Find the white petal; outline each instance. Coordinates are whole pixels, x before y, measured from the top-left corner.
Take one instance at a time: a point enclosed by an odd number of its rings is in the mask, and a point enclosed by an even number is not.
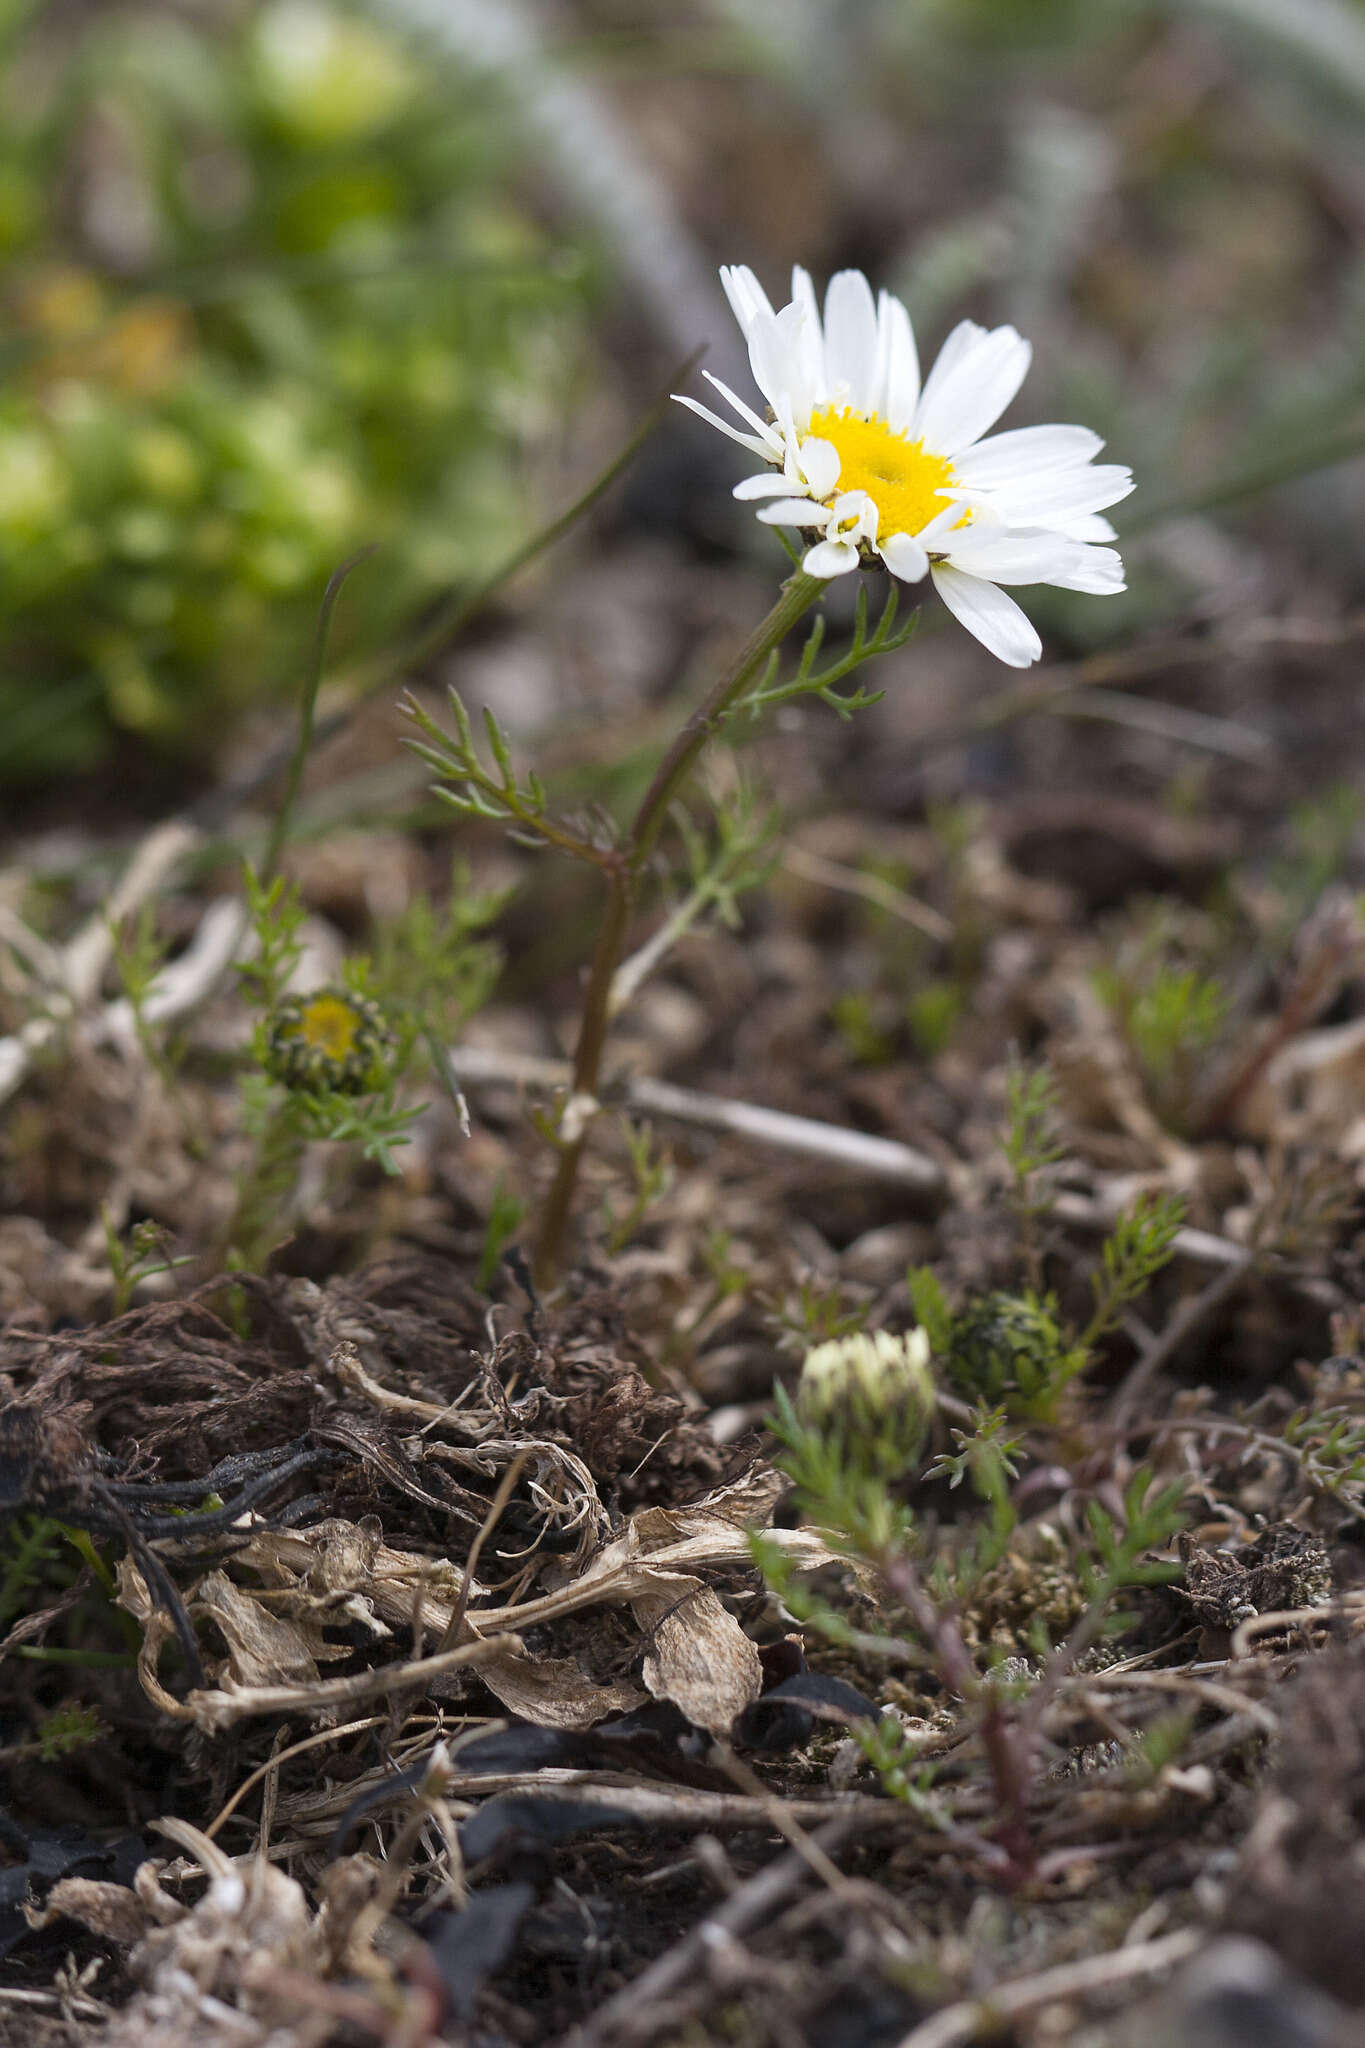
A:
[[[877,366],[878,323],[872,290],[863,272],[845,269],[831,279],[826,293],[824,329],[825,372],[830,397],[846,394],[845,401],[858,411],[868,414],[876,409],[875,377]]]
[[[791,378],[788,387],[796,425],[803,430],[807,427],[816,399],[816,387],[811,373],[812,363],[806,344],[807,323],[805,314],[797,303],[791,302],[774,317]]]
[[[796,488],[791,478],[784,473],[771,471],[745,479],[735,486],[732,494],[735,498],[747,501],[791,494]]]
[[[963,452],[955,467],[962,482],[977,487],[994,487],[1011,483],[1040,473],[1090,462],[1104,445],[1102,439],[1087,428],[1073,425],[1043,425],[1008,431],[985,440]]]
[[[705,370],[701,373],[748,424],[764,443],[780,456],[783,445],[781,436],[744,401],[716,376]]]
[[[1116,594],[1126,588],[1121,557],[1114,549],[1100,546],[1083,546],[1078,548],[1075,560],[1065,573],[1051,576],[1047,580],[1058,587],[1094,595]]]
[[[772,504],[764,504],[756,515],[761,522],[774,525],[827,526],[830,516],[827,507],[809,498],[786,498]]]
[[[945,566],[935,565],[931,572],[936,589],[953,616],[990,651],[1009,666],[1028,667],[1041,656],[1042,644],[1035,630],[1019,606],[995,585]]]
[[[959,331],[955,330],[927,380],[916,415],[914,431],[932,453],[951,456],[973,444],[988,429],[1016,396],[1031,361],[1031,346],[1010,326],[996,329],[969,347],[958,346],[946,372],[941,366]]]
[[[799,454],[799,467],[814,496],[822,498],[830,497],[837,485],[841,464],[838,452],[832,443],[820,437],[811,436],[801,444]]]
[[[919,541],[902,532],[888,536],[886,540],[878,544],[877,551],[889,571],[899,579],[909,582],[919,582],[929,569],[928,555]]]
[[[971,320],[963,320],[953,328],[944,342],[925,382],[922,398],[922,403],[987,336],[987,330]]]
[[[675,399],[722,433],[745,448],[758,458],[764,458],[771,452],[763,441],[752,435],[745,434],[730,425],[693,398],[682,394],[671,394]]]
[[[1060,523],[1060,530],[1065,532],[1072,539],[1081,542],[1111,542],[1118,537],[1111,523],[1100,514],[1090,514],[1073,520],[1069,519]]]
[[[1064,535],[1053,533],[976,537],[970,528],[944,551],[947,563],[967,574],[1006,584],[1052,583],[1074,567],[1081,550]]]
[[[809,550],[803,559],[802,568],[807,575],[828,579],[848,573],[857,567],[859,559],[857,548],[845,542],[824,540]]]
[[[869,539],[875,538],[879,521],[878,507],[870,495],[861,489],[837,494],[829,511],[831,519],[836,528],[850,521],[855,522],[847,537],[852,540],[865,537]]]
[[[799,266],[794,266],[792,274],[792,301],[801,311],[800,342],[804,370],[814,404],[822,403],[828,388],[822,327],[812,281],[808,272]]]
[[[991,492],[993,507],[1007,523],[1017,526],[1060,526],[1063,522],[1103,510],[1127,497],[1135,486],[1129,469],[1118,465],[1083,465],[1073,469],[1052,472]]]
[[[751,268],[743,265],[722,266],[719,273],[722,286],[732,310],[742,330],[746,333],[754,318],[760,314],[772,315],[772,308],[767,296]]]
[[[879,352],[875,408],[895,432],[907,431],[912,422],[920,390],[918,358],[912,327],[907,310],[900,300],[883,290],[879,297],[878,320]]]
[[[959,528],[962,518],[962,506],[953,502],[940,511],[921,529],[916,537],[922,546],[931,552],[941,552],[951,545],[949,537]]]
[[[790,328],[784,328],[777,316],[760,314],[750,324],[747,335],[751,367],[757,384],[775,411],[783,401],[795,409],[803,382],[798,349],[792,345],[794,339]]]
[[[833,498],[831,509],[834,517],[840,520],[863,517],[871,504],[869,496],[862,488],[841,492]]]

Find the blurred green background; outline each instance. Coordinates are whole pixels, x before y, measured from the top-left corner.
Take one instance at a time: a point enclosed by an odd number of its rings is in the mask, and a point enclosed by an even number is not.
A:
[[[751,261],[776,292],[792,259],[819,272],[855,261],[907,296],[929,350],[958,315],[1014,320],[1037,344],[1023,417],[1091,420],[1139,471],[1142,491],[1121,514],[1134,588],[1104,607],[1053,593],[1033,608],[1061,654],[1234,609],[1341,608],[1359,600],[1365,383],[1365,6],[1352,0],[706,0],[661,9],[645,0],[199,0],[120,6],[0,0],[0,777],[12,785],[90,770],[128,746],[203,759],[244,705],[295,686],[325,579],[357,545],[380,542],[382,570],[354,579],[340,618],[340,652],[382,649],[442,591],[473,583],[573,492],[546,483],[586,415],[596,461],[688,345],[708,339],[717,370],[736,368],[712,279],[717,261]],[[723,499],[689,528],[677,475],[655,493],[652,522],[741,551],[762,541]]]
[[[362,17],[303,0],[245,8],[8,6],[0,49],[0,240],[4,379],[0,397],[0,762],[9,781],[92,766],[119,732],[170,750],[207,748],[237,706],[296,683],[322,589],[335,566],[361,543],[381,543],[384,569],[357,582],[341,635],[378,645],[438,590],[488,571],[534,517],[527,452],[553,435],[584,348],[584,265],[519,203],[512,133],[497,96],[434,74],[402,40]]]

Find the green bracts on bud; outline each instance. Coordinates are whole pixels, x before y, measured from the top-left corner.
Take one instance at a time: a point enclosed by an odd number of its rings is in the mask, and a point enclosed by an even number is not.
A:
[[[278,1005],[268,1020],[265,1064],[268,1074],[293,1092],[314,1093],[324,1089],[350,1095],[374,1092],[383,1086],[395,1039],[375,1001],[335,986],[288,999]]]
[[[897,1335],[883,1331],[870,1336],[861,1333],[823,1343],[807,1353],[796,1391],[796,1414],[803,1425],[837,1441],[847,1460],[889,1478],[908,1470],[918,1459],[933,1418],[936,1397],[929,1367],[929,1337],[924,1329]]]
[[[1084,1360],[1070,1349],[1053,1300],[1027,1291],[1016,1295],[998,1290],[970,1304],[953,1317],[950,1343],[942,1361],[950,1380],[970,1398],[991,1403],[1009,1402],[1033,1404],[1049,1400],[1063,1388]]]

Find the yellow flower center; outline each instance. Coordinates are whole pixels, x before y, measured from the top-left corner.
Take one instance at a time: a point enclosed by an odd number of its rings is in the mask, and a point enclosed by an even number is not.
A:
[[[841,459],[837,493],[864,490],[878,508],[878,539],[898,533],[917,534],[950,502],[942,496],[942,487],[956,481],[950,460],[927,452],[922,443],[894,430],[879,416],[866,417],[847,409],[824,408],[811,416],[808,433],[832,443]]]
[[[298,1034],[310,1048],[337,1062],[344,1062],[353,1050],[363,1019],[354,1007],[335,995],[323,994],[307,1002],[301,1011]]]

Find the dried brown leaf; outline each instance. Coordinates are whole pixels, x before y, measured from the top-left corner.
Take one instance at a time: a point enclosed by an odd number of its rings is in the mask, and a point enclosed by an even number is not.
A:
[[[507,1638],[478,1667],[478,1676],[504,1707],[517,1716],[540,1726],[574,1729],[588,1729],[610,1713],[626,1711],[642,1703],[646,1695],[639,1686],[626,1679],[603,1685],[587,1678],[573,1658],[532,1658],[514,1638]]]
[[[652,1644],[643,1661],[643,1678],[653,1696],[670,1699],[692,1723],[719,1737],[727,1737],[738,1714],[760,1694],[762,1674],[758,1651],[712,1589],[686,1577],[658,1575],[654,1585],[631,1600],[632,1614],[651,1635]]]

